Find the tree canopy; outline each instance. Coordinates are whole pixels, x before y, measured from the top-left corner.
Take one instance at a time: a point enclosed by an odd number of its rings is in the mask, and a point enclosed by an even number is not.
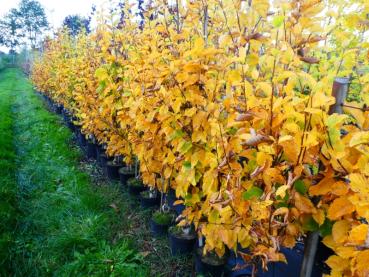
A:
[[[35,48],[39,40],[40,35],[48,28],[49,24],[46,16],[45,11],[41,4],[36,0],[22,0],[17,8],[11,9],[0,22],[0,44],[4,45],[10,48],[12,52],[13,50],[23,42],[29,42],[31,47]]]
[[[72,36],[76,36],[78,34],[83,30],[85,30],[88,34],[90,31],[90,20],[87,18],[83,17],[79,15],[68,15],[63,21],[63,26],[67,28]]]
[[[14,51],[17,46],[19,45],[23,35],[21,31],[21,23],[18,16],[18,11],[15,9],[11,9],[5,16],[3,20],[0,20],[0,44],[5,45],[5,46],[10,48],[10,51]]]

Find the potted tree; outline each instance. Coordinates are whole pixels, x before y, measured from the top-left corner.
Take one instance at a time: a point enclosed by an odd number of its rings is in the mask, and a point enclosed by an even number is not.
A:
[[[96,141],[95,137],[92,135],[88,135],[88,138],[86,142],[86,154],[88,158],[92,159],[96,159]]]
[[[157,237],[162,236],[167,234],[168,230],[169,227],[174,223],[175,215],[174,213],[170,211],[168,204],[164,204],[160,209],[160,210],[154,212],[150,222],[151,231],[153,235]]]
[[[169,241],[170,245],[171,253],[174,256],[186,254],[188,254],[192,252],[194,248],[196,241],[196,234],[192,225],[187,224],[184,226],[180,226],[176,225],[169,228]]]
[[[130,165],[123,167],[119,170],[120,182],[123,186],[126,186],[127,184],[127,182],[130,178],[138,176],[137,175],[137,173],[138,163],[136,158],[134,165],[135,166]]]
[[[117,162],[117,158],[112,159],[114,160],[108,161],[106,163],[106,171],[107,175],[110,180],[119,180],[119,169],[124,165],[118,161]]]
[[[150,208],[156,206],[160,203],[160,199],[158,196],[158,192],[154,187],[150,187],[150,189],[148,190],[142,191],[140,194],[141,202],[141,206],[144,208]]]
[[[106,144],[104,143],[100,144],[97,144],[96,147],[96,158],[99,165],[104,168],[106,167],[106,163],[108,159],[108,156],[106,154]]]
[[[145,188],[142,182],[139,178],[131,178],[127,180],[127,184],[129,193],[130,193],[134,195],[139,195],[143,190],[144,192]]]
[[[205,276],[220,277],[225,276],[225,266],[227,259],[228,255],[223,255],[225,256],[220,257],[213,251],[209,251],[205,253],[203,247],[198,247],[195,252],[195,269],[196,273],[204,274]]]
[[[135,177],[135,172],[133,171],[131,166],[126,166],[128,167],[123,167],[119,169],[119,175],[120,183],[124,186],[128,185],[127,184],[128,179]]]
[[[87,141],[85,136],[82,132],[81,128],[78,128],[76,132],[77,140],[80,147],[81,148],[85,148],[87,144]]]

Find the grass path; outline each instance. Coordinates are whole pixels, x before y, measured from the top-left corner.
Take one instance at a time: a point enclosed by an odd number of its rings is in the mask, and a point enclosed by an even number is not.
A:
[[[48,111],[40,97],[34,93],[31,85],[19,69],[6,69],[0,72],[0,276],[120,276],[125,277],[156,276],[160,277],[193,276],[192,257],[171,257],[167,238],[154,238],[150,232],[149,222],[152,211],[141,209],[137,200],[125,191],[121,191],[118,184],[109,182],[102,176],[101,171],[93,162],[84,160],[81,150],[74,145],[72,132],[62,124],[61,118]]]
[[[32,87],[18,69],[8,69],[0,73],[0,105],[1,123],[0,127],[1,187],[1,238],[0,245],[2,268],[0,274],[5,276],[148,276],[147,268],[129,240],[123,236],[117,237],[117,226],[123,217],[108,206],[116,200],[117,190],[113,187],[94,188],[90,183],[90,178],[79,169],[78,163],[81,153],[71,144],[71,132],[61,125],[58,117],[46,111],[39,97],[32,92]]]
[[[13,130],[14,118],[11,110],[14,99],[14,94],[10,93],[15,88],[15,83],[7,80],[12,79],[13,75],[11,72],[0,71],[0,276],[6,276],[6,273],[10,271],[12,266],[11,259],[12,254],[8,250],[14,248],[14,236],[13,231],[16,226],[19,213],[17,206],[17,189],[15,171],[15,151],[13,143]]]

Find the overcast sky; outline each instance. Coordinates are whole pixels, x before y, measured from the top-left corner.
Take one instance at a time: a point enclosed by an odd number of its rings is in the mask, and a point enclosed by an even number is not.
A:
[[[44,8],[48,17],[49,21],[53,26],[58,27],[62,24],[61,23],[66,16],[72,14],[78,14],[87,16],[90,13],[92,5],[101,6],[107,0],[38,0]],[[9,11],[9,9],[17,7],[20,1],[18,0],[0,0],[0,16],[2,16]]]
[[[107,0],[38,0],[44,8],[51,26],[54,28],[58,28],[61,24],[63,20],[67,15],[74,14],[79,14],[83,16],[87,16],[90,14],[92,5],[96,5],[97,7],[101,7],[104,3],[106,4]],[[17,7],[20,1],[18,0],[0,0],[0,18],[9,11],[9,9]],[[5,49],[0,47],[0,51]]]

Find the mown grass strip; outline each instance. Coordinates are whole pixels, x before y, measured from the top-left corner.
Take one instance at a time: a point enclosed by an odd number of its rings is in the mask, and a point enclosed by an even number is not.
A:
[[[14,244],[14,235],[13,231],[16,225],[18,216],[17,201],[17,190],[15,174],[15,152],[13,144],[13,126],[14,120],[11,109],[14,98],[13,90],[15,85],[14,73],[10,72],[0,71],[0,276],[7,276],[11,271],[12,267],[11,263],[12,251]]]
[[[17,153],[17,177],[20,194],[19,206],[23,213],[17,228],[16,247],[13,261],[16,265],[14,275],[21,276],[148,276],[147,267],[143,266],[142,257],[133,250],[132,243],[123,236],[117,238],[115,226],[121,220],[121,216],[109,206],[116,199],[117,191],[113,188],[93,188],[87,175],[79,170],[78,163],[81,153],[71,142],[71,134],[69,130],[61,125],[58,117],[46,111],[39,97],[32,92],[32,87],[19,71],[15,69],[6,71],[16,76],[17,82],[14,89],[16,93],[13,111],[15,116],[14,134]]]

